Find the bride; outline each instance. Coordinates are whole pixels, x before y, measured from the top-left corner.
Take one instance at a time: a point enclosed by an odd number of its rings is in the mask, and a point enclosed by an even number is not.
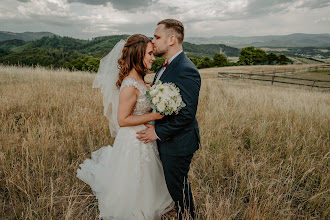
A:
[[[164,116],[157,113],[150,113],[149,103],[144,94],[148,90],[143,78],[155,59],[151,41],[144,35],[136,34],[131,36],[125,41],[121,40],[106,57],[101,60],[99,70],[93,84],[93,88],[101,88],[103,95],[104,114],[108,117],[111,135],[116,137],[113,146],[105,146],[92,153],[91,159],[86,159],[77,171],[77,177],[89,185],[98,200],[99,212],[99,217],[103,219],[125,220],[136,219],[160,219],[161,215],[172,209],[173,202],[166,185],[162,166],[155,141],[145,144],[136,138],[136,132],[148,128],[143,124],[150,123]]]

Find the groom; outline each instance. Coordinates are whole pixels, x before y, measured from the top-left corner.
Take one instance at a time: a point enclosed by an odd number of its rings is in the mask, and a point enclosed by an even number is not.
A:
[[[153,83],[160,81],[165,82],[171,82],[178,86],[183,100],[186,105],[177,115],[166,116],[160,120],[156,120],[155,126],[147,125],[148,129],[138,132],[138,139],[147,143],[156,139],[159,150],[160,158],[162,162],[167,186],[171,196],[175,202],[178,215],[180,220],[185,215],[189,214],[190,218],[194,218],[194,205],[190,185],[188,181],[188,174],[192,158],[194,153],[199,147],[200,139],[198,125],[195,115],[197,110],[198,100],[201,81],[199,73],[196,67],[184,53],[182,48],[182,44],[184,36],[184,27],[182,23],[174,19],[166,19],[159,22],[155,30],[152,42],[155,56],[166,58],[166,62],[160,67],[156,73]]]

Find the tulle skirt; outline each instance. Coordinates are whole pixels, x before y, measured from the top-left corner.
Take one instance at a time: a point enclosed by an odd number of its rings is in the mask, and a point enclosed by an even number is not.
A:
[[[92,153],[91,159],[87,159],[82,163],[77,171],[77,177],[89,185],[98,200],[100,219],[122,220],[137,219],[159,219],[165,213],[171,210],[173,206],[173,202],[166,185],[162,165],[158,155],[157,145],[155,141],[145,144],[136,139],[136,132],[147,128],[143,125],[127,127],[120,128],[118,132],[113,146],[105,146]]]

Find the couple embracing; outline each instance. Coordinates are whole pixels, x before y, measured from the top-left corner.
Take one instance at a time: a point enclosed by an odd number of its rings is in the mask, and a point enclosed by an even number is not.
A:
[[[187,218],[194,219],[194,204],[188,177],[189,168],[194,153],[199,147],[200,140],[196,114],[201,80],[198,70],[182,50],[182,43],[184,36],[184,27],[182,23],[174,19],[166,19],[159,22],[155,30],[153,41],[141,34],[132,35],[125,41],[120,41],[107,56],[101,60],[99,70],[94,81],[93,87],[101,88],[103,95],[104,113],[109,120],[111,134],[116,136],[113,146],[105,146],[92,153],[92,159],[86,159],[77,171],[77,177],[89,185],[98,199],[100,218],[105,219],[123,220],[140,219],[158,219],[175,206],[179,219]],[[178,114],[164,116],[158,113],[152,113],[148,100],[145,95],[148,87],[144,80],[145,75],[155,59],[153,55],[166,58],[166,63],[161,66],[156,73],[153,84],[159,81],[173,83],[179,88],[182,99],[186,106],[180,110]]]

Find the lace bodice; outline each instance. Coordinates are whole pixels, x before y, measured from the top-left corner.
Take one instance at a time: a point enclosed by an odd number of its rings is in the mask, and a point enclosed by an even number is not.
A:
[[[134,79],[132,78],[127,78],[125,79],[124,79],[120,88],[120,92],[125,86],[133,86],[139,90],[140,94],[139,96],[132,112],[132,115],[142,115],[150,112],[151,110],[151,108],[149,106],[149,102],[147,98],[145,96],[147,89],[144,87]]]

